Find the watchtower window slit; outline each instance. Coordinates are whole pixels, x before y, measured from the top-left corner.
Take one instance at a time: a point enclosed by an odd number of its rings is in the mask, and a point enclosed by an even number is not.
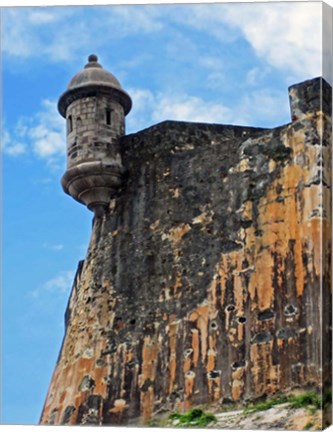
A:
[[[73,122],[72,117],[70,114],[67,119],[67,133],[71,133],[73,130]]]
[[[111,111],[110,109],[106,109],[106,123],[107,125],[111,125]]]

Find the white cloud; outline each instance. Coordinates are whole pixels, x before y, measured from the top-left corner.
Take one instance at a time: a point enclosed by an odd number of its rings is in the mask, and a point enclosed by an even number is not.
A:
[[[198,63],[207,68],[212,70],[216,70],[220,71],[224,69],[225,65],[225,63],[221,58],[217,58],[213,56],[209,55],[211,56],[204,56],[198,59]]]
[[[64,156],[66,152],[65,129],[65,121],[58,114],[55,101],[46,99],[41,102],[41,111],[30,117],[21,117],[18,121],[13,131],[10,132],[6,131],[3,140],[3,149],[5,153],[14,156],[19,156],[29,151],[39,158],[47,162],[50,167],[57,168],[63,165],[65,159]],[[12,142],[11,136],[14,137]]]
[[[224,20],[225,9],[226,5],[220,4],[212,4],[208,5],[202,4],[197,4],[193,5],[189,4],[187,5],[183,5],[181,10],[176,14],[174,14],[173,19],[186,27],[193,28],[202,32],[212,35],[225,43],[233,43],[237,38],[237,32],[231,31],[229,24],[225,25]],[[170,16],[173,13],[170,9]]]
[[[130,34],[141,33],[149,33],[162,30],[164,26],[163,19],[162,8],[153,5],[137,7],[123,5],[108,9],[104,9],[105,16],[104,21],[107,17],[107,21],[115,33],[116,38],[117,37]],[[101,25],[105,24],[105,20]]]
[[[304,79],[321,74],[321,56],[322,4],[318,2],[279,2],[271,3],[184,5],[142,5],[82,8],[78,7],[58,8],[9,8],[3,11],[3,52],[20,59],[45,56],[54,61],[72,61],[91,47],[98,50],[108,49],[109,38],[118,39],[132,35],[155,34],[161,35],[162,31],[167,35],[165,50],[185,56],[197,49],[197,39],[192,37],[191,31],[196,30],[204,38],[214,37],[223,44],[233,44],[243,38],[251,45],[254,54],[271,66],[290,73],[294,79]],[[147,52],[147,47],[142,45],[141,52]],[[200,63],[200,57],[195,60]]]
[[[232,117],[232,111],[221,103],[206,101],[198,97],[184,94],[183,95],[167,93],[161,93],[154,94],[150,91],[146,89],[131,89],[129,92],[133,100],[133,110],[128,119],[128,127],[133,131],[148,126],[153,123],[161,122],[167,120],[172,120],[198,122],[218,122],[223,123],[226,121],[230,121]]]
[[[2,151],[6,154],[10,155],[11,156],[19,156],[25,153],[26,151],[26,145],[20,142],[14,141],[11,136],[9,132],[7,130],[3,130],[2,133],[2,140],[1,138],[2,144]]]
[[[270,73],[271,69],[270,67],[262,68],[256,66],[256,67],[251,68],[247,73],[245,79],[245,83],[249,86],[256,86]]]
[[[52,296],[59,295],[61,296],[66,295],[69,293],[73,283],[74,277],[74,271],[60,271],[57,275],[52,278],[48,280],[39,287],[33,290],[29,291],[28,295],[33,298],[38,299],[42,299],[49,294],[52,294]]]
[[[321,74],[321,4],[317,2],[283,3],[271,4],[266,3],[229,5],[225,7],[225,13],[222,19],[240,30],[251,45],[258,56],[272,66],[292,72],[296,77],[311,77]]]
[[[21,61],[30,58],[40,58],[44,57],[48,60],[59,62],[72,61],[86,54],[90,46],[97,50],[103,47],[108,49],[110,37],[118,38],[133,34],[138,34],[160,31],[163,26],[160,9],[152,6],[135,8],[129,6],[113,7],[77,7],[21,8],[10,8],[3,10],[2,48],[4,53]]]
[[[209,88],[217,90],[223,89],[228,79],[228,74],[226,65],[224,60],[211,55],[207,56],[199,56],[198,61],[198,65],[202,66],[205,70],[206,74],[205,79],[205,85]]]
[[[289,101],[287,92],[280,92],[269,89],[262,89],[260,90],[252,91],[245,94],[238,102],[233,111],[233,124],[236,124],[250,126],[256,126],[275,127],[287,122],[290,121],[290,114]]]
[[[31,57],[38,57],[44,54],[54,34],[57,24],[69,13],[63,8],[48,8],[48,10],[39,10],[39,8],[9,8],[2,11],[2,23],[3,27],[2,34],[2,46],[3,52],[8,54],[21,60]]]
[[[69,61],[77,58],[89,41],[93,41],[93,36],[91,32],[87,32],[85,23],[75,17],[79,8],[70,7],[66,8],[34,8],[9,8],[2,11],[3,15],[2,20],[3,27],[2,36],[2,49],[4,54],[7,54],[20,62],[32,58],[49,60],[58,62]]]
[[[166,95],[158,97],[157,103],[152,116],[153,121],[172,120],[178,120],[198,122],[223,123],[231,119],[231,110],[222,104],[206,101],[198,97],[185,95],[181,96]]]
[[[131,89],[130,91],[133,101],[133,109],[128,118],[127,124],[131,133],[161,121],[168,120],[230,124],[248,126],[258,126],[273,127],[289,121],[289,102],[287,92],[280,92],[269,89],[264,89],[246,92],[238,98],[233,99],[234,104],[226,105],[216,101],[205,100],[199,97],[190,95],[186,95],[158,93],[155,95],[150,91],[146,89]]]
[[[28,11],[28,21],[35,25],[47,24],[58,21],[59,17],[59,15],[55,14],[55,10],[50,8],[47,10],[36,10]]]
[[[237,38],[244,37],[252,47],[256,55],[272,66],[293,74],[292,78],[307,79],[321,74],[321,32],[322,4],[318,2],[298,2],[254,3],[246,3],[201,5],[185,6],[187,13],[176,18],[182,23],[213,36],[223,43],[233,43]]]
[[[58,275],[44,283],[43,288],[48,291],[55,292],[64,293],[69,291],[73,282],[73,272],[71,271],[61,271]]]
[[[154,94],[150,90],[146,89],[137,89],[133,88],[128,90],[129,93],[133,102],[133,107],[126,121],[127,127],[131,133],[149,125],[152,120],[151,115],[155,105],[156,100]]]

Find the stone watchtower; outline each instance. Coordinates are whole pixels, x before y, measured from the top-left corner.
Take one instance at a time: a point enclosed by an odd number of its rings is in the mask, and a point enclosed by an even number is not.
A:
[[[122,88],[118,80],[109,72],[102,68],[96,55],[90,55],[84,69],[78,72],[71,80],[66,91],[61,96],[58,103],[59,112],[67,121],[67,169],[62,178],[62,185],[65,192],[94,212],[96,216],[101,216],[114,193],[121,184],[121,178],[123,170],[119,148],[119,138],[125,134],[125,116],[130,110],[132,105],[131,98]]]

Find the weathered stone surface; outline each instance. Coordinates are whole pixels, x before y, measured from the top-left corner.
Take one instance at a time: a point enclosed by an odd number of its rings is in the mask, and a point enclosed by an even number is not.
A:
[[[331,89],[320,78],[290,88],[293,123],[273,129],[265,129],[168,121],[120,139],[121,157],[127,174],[122,188],[112,200],[104,216],[94,219],[92,236],[86,258],[79,266],[66,313],[66,333],[42,414],[41,423],[124,424],[145,422],[158,412],[169,409],[185,410],[197,404],[249,400],[297,386],[323,387],[323,372],[330,383],[330,346],[329,341],[331,221],[331,109],[317,103],[320,98],[320,88]]]

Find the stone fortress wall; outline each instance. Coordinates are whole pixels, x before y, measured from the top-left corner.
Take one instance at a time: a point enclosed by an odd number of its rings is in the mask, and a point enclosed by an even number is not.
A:
[[[119,143],[122,164],[125,170],[122,186],[114,195],[102,216],[95,217],[91,239],[86,258],[79,265],[66,312],[66,331],[41,418],[42,424],[139,424],[168,409],[186,410],[200,404],[251,400],[295,387],[322,387],[330,378],[330,335],[331,171],[331,88],[322,78],[316,78],[290,88],[292,120],[289,124],[272,129],[166,121],[134,134],[121,137]]]

